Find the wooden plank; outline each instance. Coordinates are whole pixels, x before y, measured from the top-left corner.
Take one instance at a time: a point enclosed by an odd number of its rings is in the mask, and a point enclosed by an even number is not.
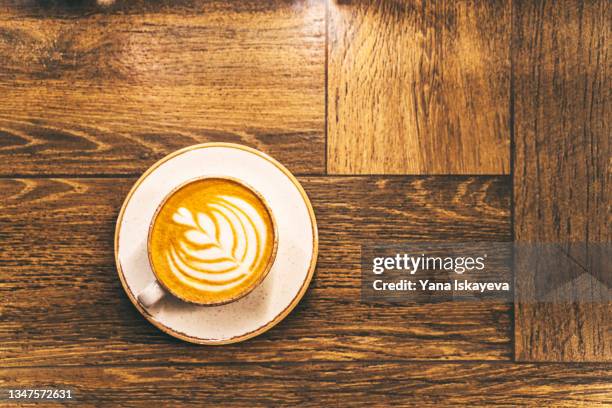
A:
[[[508,174],[510,157],[509,99],[509,78],[510,2],[506,0],[472,2],[468,1],[424,2],[413,0],[391,1],[348,1],[329,3],[328,87],[328,172],[337,174]]]
[[[558,245],[564,255],[560,260],[542,261],[538,265],[519,258],[516,271],[519,299],[516,306],[516,359],[531,361],[612,361],[612,339],[610,329],[612,310],[610,291],[612,280],[608,263],[597,249],[597,244],[611,244],[610,142],[612,114],[609,108],[612,85],[609,39],[612,10],[610,2],[603,1],[570,1],[561,3],[520,1],[515,2],[513,44],[513,75],[515,110],[515,147],[514,166],[515,236],[518,243],[548,243]]]
[[[305,297],[287,319],[267,333],[245,343],[220,347],[205,347],[183,343],[160,332],[141,317],[124,294],[116,274],[113,252],[114,223],[122,201],[134,179],[6,179],[0,181],[0,188],[4,193],[0,201],[0,231],[3,247],[0,253],[0,317],[0,358],[3,366],[35,365],[250,361],[374,360],[442,359],[510,360],[511,354],[511,304],[488,302],[377,305],[360,302],[360,245],[392,238],[397,242],[405,240],[469,240],[502,241],[511,239],[509,206],[510,180],[504,177],[309,177],[300,179],[313,202],[320,229],[320,253],[315,277]]]
[[[260,149],[278,158],[294,172],[305,174],[324,173],[325,67],[325,6],[322,0],[290,2],[281,1],[261,2],[253,0],[227,1],[194,0],[173,3],[119,1],[111,8],[98,8],[91,2],[22,2],[0,5],[0,175],[68,174],[140,174],[155,160],[181,147],[208,141],[238,142]]]
[[[71,389],[78,406],[97,406],[101,404],[117,406],[143,406],[148,404],[214,406],[313,406],[417,406],[421,407],[464,406],[484,407],[505,406],[603,407],[612,405],[612,368],[608,365],[533,365],[505,363],[441,363],[429,362],[407,363],[335,363],[314,362],[301,364],[185,365],[130,367],[121,366],[105,367],[21,368],[0,370],[0,386],[5,393],[8,388],[42,388],[50,386]]]

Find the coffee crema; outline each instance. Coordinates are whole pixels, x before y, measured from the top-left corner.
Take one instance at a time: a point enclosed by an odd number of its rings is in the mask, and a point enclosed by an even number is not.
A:
[[[176,296],[189,302],[212,305],[230,302],[247,294],[263,279],[271,267],[276,251],[276,235],[273,217],[262,198],[251,189],[239,182],[228,178],[213,177],[195,180],[180,187],[168,196],[158,210],[149,231],[149,255],[152,268],[160,283]]]

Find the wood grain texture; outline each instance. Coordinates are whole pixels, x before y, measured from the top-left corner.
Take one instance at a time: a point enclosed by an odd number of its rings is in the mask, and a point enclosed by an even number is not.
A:
[[[253,0],[228,1],[204,0],[170,2],[118,1],[111,7],[101,9],[91,2],[49,1],[0,2],[0,166],[0,175],[27,174],[89,175],[94,174],[140,174],[154,161],[179,148],[200,142],[221,141],[242,143],[276,156],[294,172],[305,174],[324,173],[325,147],[325,6],[323,0],[262,2]]]
[[[610,287],[612,280],[608,262],[596,248],[596,243],[611,243],[611,232],[610,141],[612,116],[610,108],[612,81],[609,40],[611,31],[612,7],[609,1],[591,1],[543,2],[517,1],[514,6],[513,61],[513,79],[515,95],[515,146],[514,171],[515,236],[518,243],[539,242],[559,244],[565,254],[563,266],[545,262],[533,268],[517,266],[516,274],[521,296],[526,298],[516,304],[516,356],[518,360],[541,361],[612,361],[612,352]],[[569,290],[553,292],[544,303],[538,293],[538,284],[545,289],[568,286]],[[587,294],[587,301],[570,299],[566,292]]]
[[[366,0],[330,1],[329,10],[328,84],[328,172],[337,174],[508,174],[510,157],[509,92],[510,63],[509,54],[510,26],[510,2],[505,0],[422,2],[414,0],[386,1]]]
[[[511,304],[488,302],[383,305],[362,303],[360,299],[360,245],[374,241],[435,240],[507,241],[511,237],[509,208],[510,180],[504,177],[390,177],[308,177],[301,180],[313,203],[320,228],[320,252],[316,273],[306,296],[288,318],[266,334],[240,344],[212,348],[185,343],[165,335],[142,318],[125,295],[117,277],[113,252],[114,223],[121,204],[134,179],[6,179],[0,181],[0,188],[4,193],[0,202],[0,232],[4,248],[0,253],[0,321],[0,358],[3,366],[83,364],[111,364],[250,361],[387,360],[429,359],[436,360],[509,360],[512,354],[511,335]]]
[[[612,370],[611,366],[533,365],[502,363],[364,363],[328,363],[315,362],[304,364],[257,364],[226,366],[206,365],[149,366],[141,367],[82,367],[11,369],[0,370],[0,387],[4,390],[10,388],[32,388],[44,385],[71,389],[79,406],[149,406],[153,404],[189,406],[296,406],[305,407],[340,406],[407,406],[430,407],[450,406],[497,407],[604,407],[612,405]]]

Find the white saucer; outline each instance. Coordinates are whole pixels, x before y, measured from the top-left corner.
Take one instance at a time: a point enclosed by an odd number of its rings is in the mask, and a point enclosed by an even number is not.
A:
[[[285,167],[269,156],[256,150],[240,145],[224,143],[207,143],[182,149],[165,157],[146,171],[129,192],[118,217],[115,236],[115,255],[119,277],[128,296],[137,309],[153,324],[168,334],[187,341],[202,344],[226,344],[246,340],[267,331],[279,322],[295,307],[306,291],[314,272],[318,250],[318,234],[313,209],[305,192],[297,180]],[[250,185],[265,198],[275,217],[278,229],[278,246],[276,259],[267,277],[258,287],[246,296],[229,304],[217,306],[200,306],[184,302],[170,295],[166,296],[152,307],[146,308],[138,302],[137,295],[155,278],[147,256],[147,236],[150,223],[157,207],[166,195],[177,186],[189,180],[205,175],[234,177]]]

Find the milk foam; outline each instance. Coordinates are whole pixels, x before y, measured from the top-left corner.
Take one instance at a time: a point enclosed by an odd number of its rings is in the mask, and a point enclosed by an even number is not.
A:
[[[168,266],[176,278],[185,285],[203,291],[218,292],[237,288],[255,272],[255,264],[271,237],[261,214],[248,202],[240,198],[224,195],[219,195],[210,198],[198,208],[179,207],[172,216],[173,223],[184,231],[168,246],[165,256]]]

